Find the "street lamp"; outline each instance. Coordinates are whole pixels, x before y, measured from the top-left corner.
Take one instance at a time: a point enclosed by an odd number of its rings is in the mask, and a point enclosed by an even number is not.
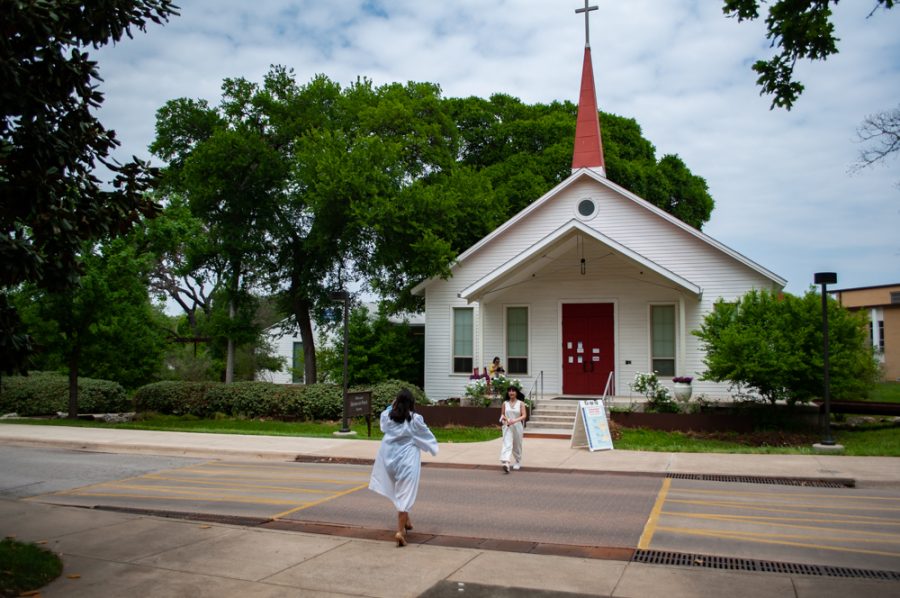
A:
[[[833,272],[822,272],[814,274],[814,280],[815,284],[821,284],[821,294],[823,321],[823,343],[824,365],[824,438],[820,444],[830,447],[836,445],[831,433],[830,422],[830,401],[829,378],[829,345],[828,328],[827,305],[827,284],[835,284],[837,281],[837,275]]]
[[[348,392],[348,313],[349,293],[342,291],[331,292],[328,297],[335,301],[341,301],[343,305],[343,383],[342,406],[342,426],[338,434],[351,434],[349,423],[347,410]]]

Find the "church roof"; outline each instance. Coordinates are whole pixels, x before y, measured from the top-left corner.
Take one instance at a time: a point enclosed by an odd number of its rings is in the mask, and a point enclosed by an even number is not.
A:
[[[472,255],[484,249],[507,231],[515,227],[530,214],[557,196],[576,182],[588,178],[602,185],[660,218],[669,222],[672,226],[681,229],[704,243],[741,263],[769,279],[779,286],[786,286],[786,280],[717,240],[694,228],[672,215],[613,182],[592,168],[582,168],[575,172],[540,198],[526,207],[517,214],[458,256],[452,268],[457,268]],[[421,282],[411,290],[414,295],[421,294],[429,284],[440,277],[432,277]],[[678,281],[679,285],[694,292],[693,283]],[[663,275],[673,280],[678,277],[677,273]],[[603,242],[612,247],[605,237]],[[639,263],[642,259],[635,258]]]

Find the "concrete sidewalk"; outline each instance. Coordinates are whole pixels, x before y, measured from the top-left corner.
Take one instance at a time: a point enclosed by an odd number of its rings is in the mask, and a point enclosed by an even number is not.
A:
[[[0,533],[26,541],[45,542],[45,546],[64,555],[64,575],[42,590],[42,596],[289,596],[565,596],[569,593],[594,596],[662,596],[797,597],[900,596],[900,582],[772,573],[752,573],[459,548],[414,543],[401,550],[388,542],[223,525],[50,505],[27,501],[0,500]],[[594,452],[570,448],[567,440],[527,439],[524,466],[563,470],[628,471],[658,474],[683,473],[855,480],[858,485],[900,485],[900,458],[870,457],[694,454],[621,451]],[[321,439],[112,430],[0,424],[0,444],[51,446],[83,450],[240,459],[283,459],[306,458],[373,459],[379,443],[345,438]],[[484,443],[441,444],[439,457],[424,460],[441,464],[498,466],[498,440]]]
[[[650,452],[617,450],[591,452],[585,449],[572,449],[568,440],[529,438],[525,442],[524,466],[538,468],[662,474],[672,473],[856,480],[857,484],[900,485],[900,457],[854,457],[822,454],[806,455],[782,455]],[[215,434],[0,424],[0,443],[51,446],[84,450],[186,456],[208,458],[255,458],[291,460],[299,456],[341,459],[373,460],[378,450],[378,442],[359,438],[317,438]],[[476,443],[441,443],[438,456],[423,455],[423,463],[458,465],[499,466],[500,433],[495,441]]]

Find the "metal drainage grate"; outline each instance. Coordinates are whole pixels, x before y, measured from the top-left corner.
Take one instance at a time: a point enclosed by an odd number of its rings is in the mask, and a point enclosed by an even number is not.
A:
[[[900,572],[860,569],[854,568],[771,561],[697,554],[637,549],[632,558],[632,562],[674,566],[699,567],[712,569],[778,573],[796,575],[824,576],[850,578],[857,578],[892,581],[900,581]]]
[[[846,488],[855,486],[855,481],[851,479],[827,479],[774,477],[704,474],[678,473],[667,473],[665,477],[671,479],[681,479],[722,482],[763,484],[831,488]]]

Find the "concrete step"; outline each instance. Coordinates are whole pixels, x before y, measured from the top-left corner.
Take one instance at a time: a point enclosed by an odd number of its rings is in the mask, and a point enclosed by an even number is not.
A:
[[[552,406],[553,407],[535,406],[531,411],[531,413],[541,413],[562,414],[577,413],[577,407]]]
[[[574,422],[576,416],[574,415],[549,416],[545,414],[535,415],[530,417],[528,421],[531,424],[551,425],[560,427],[569,426]]]
[[[566,414],[571,413],[576,413],[578,408],[574,406],[570,407],[562,406],[535,406],[531,411],[535,413],[562,413]]]
[[[535,400],[525,432],[525,436],[532,437],[571,439],[572,430],[578,411],[578,404],[579,400],[599,399],[601,397],[553,397]],[[606,400],[607,407],[628,407],[636,400],[631,397],[611,397]]]
[[[573,424],[576,418],[574,417],[562,418],[541,418],[537,417],[529,418],[528,423],[530,425],[549,427],[566,427],[570,428]]]

